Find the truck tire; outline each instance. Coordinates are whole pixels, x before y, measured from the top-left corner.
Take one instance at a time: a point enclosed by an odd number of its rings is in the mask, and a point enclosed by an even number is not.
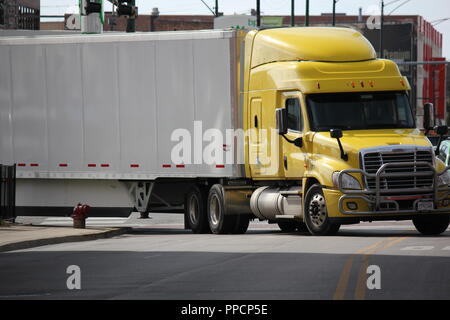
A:
[[[434,215],[432,216],[426,216],[414,217],[412,221],[415,227],[421,234],[426,235],[438,235],[446,231],[449,225],[450,221],[450,215]]]
[[[282,232],[293,232],[297,229],[297,225],[295,221],[289,220],[283,221],[283,220],[281,221],[277,221],[277,223],[279,227]]]
[[[189,226],[192,231],[197,234],[210,233],[209,225],[206,210],[206,201],[205,196],[197,186],[193,186],[186,196],[185,212]]]
[[[297,221],[297,226],[296,231],[301,232],[309,232],[309,231],[305,222],[301,221]]]
[[[239,215],[234,219],[236,219],[236,223],[234,229],[232,233],[235,234],[242,234],[246,233],[247,230],[249,225],[250,219],[248,216],[243,215]]]
[[[336,234],[340,227],[340,225],[331,223],[328,216],[326,204],[322,189],[319,184],[313,184],[309,189],[306,194],[304,208],[304,212],[305,222],[307,227],[309,231],[312,235],[322,236],[327,235],[332,235]]]
[[[286,232],[292,232],[296,231],[301,232],[308,232],[308,229],[305,223],[301,221],[293,220],[285,220],[287,221],[280,220],[282,221],[277,221],[277,223],[281,231]]]
[[[221,184],[216,184],[211,187],[209,192],[207,208],[209,225],[211,232],[215,234],[226,234],[233,233],[237,228],[237,215],[226,215],[224,207],[224,198]]]

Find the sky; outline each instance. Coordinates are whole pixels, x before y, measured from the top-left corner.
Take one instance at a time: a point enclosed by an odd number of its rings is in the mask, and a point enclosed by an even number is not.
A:
[[[392,10],[396,9],[393,13],[393,14],[414,15],[421,15],[429,22],[444,18],[450,18],[450,0],[385,0],[385,15],[389,14]],[[161,15],[168,14],[211,14],[208,8],[203,4],[201,0],[136,0],[136,4],[139,8],[139,14],[149,14],[153,7],[157,7]],[[374,9],[381,2],[378,0],[338,0],[336,12],[351,15],[357,15],[360,6],[363,10],[363,14],[372,14]],[[66,13],[74,13],[78,5],[78,0],[41,0],[41,14],[46,15],[58,15]],[[219,0],[219,11],[225,14],[249,14],[251,9],[256,7],[256,0]],[[290,15],[290,0],[261,0],[261,11],[263,15]],[[443,34],[443,55],[450,61],[450,19],[435,26],[436,29]],[[310,0],[310,15],[316,15],[332,12],[332,0]],[[304,15],[305,11],[305,0],[296,0],[296,15]],[[202,0],[212,8],[215,2],[214,0]],[[106,6],[106,11],[110,6],[109,2]],[[406,3],[397,9],[402,3]]]

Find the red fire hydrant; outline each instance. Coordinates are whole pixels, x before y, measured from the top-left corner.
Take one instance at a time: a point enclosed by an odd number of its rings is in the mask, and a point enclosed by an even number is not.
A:
[[[76,228],[85,228],[86,224],[86,221],[90,207],[88,205],[84,205],[80,203],[74,207],[73,214],[72,213],[71,217],[73,220],[73,227]]]

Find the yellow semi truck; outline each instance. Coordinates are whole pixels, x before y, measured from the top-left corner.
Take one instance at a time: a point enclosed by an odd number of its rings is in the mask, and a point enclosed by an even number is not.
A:
[[[274,219],[283,217],[277,209],[283,206],[283,200],[274,196],[289,197],[292,188],[299,192],[301,198],[297,210],[292,210],[291,218],[298,219],[298,228],[306,227],[312,234],[323,235],[336,233],[342,223],[355,223],[362,221],[412,219],[417,229],[423,234],[437,234],[445,231],[449,223],[448,192],[449,174],[443,163],[435,157],[431,144],[417,127],[408,100],[409,85],[406,78],[402,77],[396,64],[390,60],[378,59],[372,46],[361,34],[353,30],[340,28],[284,28],[250,32],[246,38],[247,51],[244,99],[247,119],[243,122],[252,127],[256,122],[262,128],[276,127],[282,137],[277,160],[283,165],[272,171],[268,160],[264,166],[251,158],[258,157],[258,152],[252,152],[252,137],[248,140],[246,176],[254,180],[298,181],[298,187],[287,187],[287,192],[279,187],[260,187],[251,196],[252,211],[260,218]],[[281,220],[281,229],[295,229],[295,220]],[[281,138],[271,135],[268,145]]]
[[[307,27],[263,29],[246,32],[239,30],[220,30],[155,33],[16,37],[0,39],[0,113],[0,163],[17,163],[17,211],[19,215],[68,214],[78,202],[90,204],[92,215],[129,214],[133,209],[145,216],[150,212],[184,212],[186,227],[197,233],[244,233],[251,219],[269,220],[285,231],[306,230],[315,235],[335,234],[342,224],[381,220],[411,220],[422,234],[440,234],[448,227],[450,214],[449,173],[443,162],[436,158],[432,146],[417,124],[408,101],[409,84],[393,61],[377,58],[374,48],[359,32],[351,29]],[[442,135],[446,134],[446,127],[436,129]]]

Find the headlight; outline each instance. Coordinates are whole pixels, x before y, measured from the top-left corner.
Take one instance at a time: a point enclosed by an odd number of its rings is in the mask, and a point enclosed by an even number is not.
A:
[[[349,189],[360,190],[361,186],[358,180],[349,174],[345,173],[343,173],[341,179],[341,188],[344,189]],[[338,188],[338,177],[340,172],[338,171],[333,173],[332,178],[333,183],[336,188]]]
[[[447,169],[442,175],[438,176],[439,184],[440,185],[449,185],[450,183],[450,173]]]

